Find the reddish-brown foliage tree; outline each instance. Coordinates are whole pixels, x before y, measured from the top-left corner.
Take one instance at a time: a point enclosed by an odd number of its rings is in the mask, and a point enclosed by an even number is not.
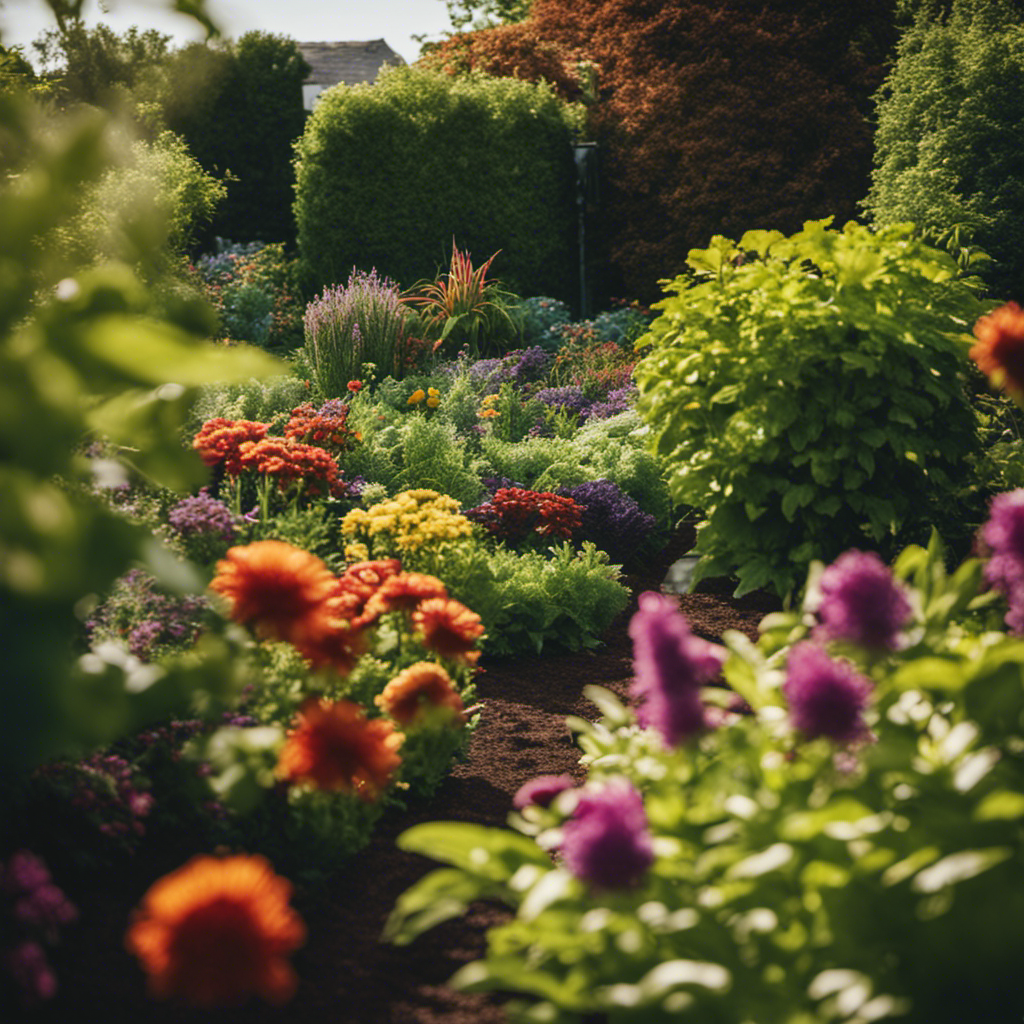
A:
[[[688,249],[705,246],[714,233],[737,237],[749,228],[798,229],[805,220],[834,214],[839,225],[856,215],[857,203],[867,192],[872,154],[869,97],[885,75],[885,62],[895,40],[892,0],[862,0],[857,4],[837,4],[824,0],[535,0],[530,17],[524,23],[459,37],[447,43],[454,73],[459,67],[456,56],[493,73],[556,79],[554,65],[574,73],[578,61],[590,61],[599,71],[599,101],[591,106],[591,131],[601,146],[602,192],[597,234],[611,271],[604,289],[648,301],[659,296],[657,280],[680,273]],[[559,86],[563,96],[574,95],[567,84]]]

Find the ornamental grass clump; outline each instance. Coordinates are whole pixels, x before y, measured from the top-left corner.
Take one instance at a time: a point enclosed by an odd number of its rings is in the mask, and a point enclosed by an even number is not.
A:
[[[917,240],[908,225],[874,231],[851,223],[839,232],[813,221],[788,239],[779,232],[749,231],[738,244],[720,237],[688,256],[689,274],[669,282],[659,317],[641,341],[653,349],[637,366],[638,411],[650,427],[653,447],[665,460],[673,499],[700,510],[697,576],[737,575],[737,595],[766,586],[784,595],[795,588],[813,559],[830,560],[846,548],[872,545],[891,555],[899,538],[915,539],[933,522],[956,541],[967,540],[958,496],[971,490],[963,475],[978,447],[978,422],[964,389],[968,345],[965,330],[983,312],[974,281],[961,278],[954,258]]]
[[[372,363],[379,376],[401,377],[405,369],[407,350],[414,320],[409,307],[402,302],[397,284],[386,277],[379,276],[376,269],[366,272],[353,268],[347,284],[328,287],[307,306],[304,318],[306,355],[322,394],[328,398],[345,396],[350,381],[364,379],[363,366]]]

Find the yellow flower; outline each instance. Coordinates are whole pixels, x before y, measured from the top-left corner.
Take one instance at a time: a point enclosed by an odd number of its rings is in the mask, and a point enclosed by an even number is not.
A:
[[[435,398],[439,397],[440,391],[434,387],[430,387],[426,390],[430,398]]]
[[[431,408],[437,408],[439,404],[439,398],[435,396],[427,397],[426,405]]]
[[[365,544],[356,542],[346,545],[344,549],[344,557],[347,562],[357,562],[369,560],[369,550]]]
[[[407,401],[407,404],[416,405],[424,399],[426,393],[421,389],[416,389]]]

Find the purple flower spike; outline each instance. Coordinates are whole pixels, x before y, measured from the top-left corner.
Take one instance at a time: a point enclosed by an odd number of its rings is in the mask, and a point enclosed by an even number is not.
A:
[[[570,775],[562,775],[541,775],[525,783],[517,792],[513,798],[513,806],[520,810],[530,805],[536,805],[547,808],[560,793],[574,787],[574,782]]]
[[[782,689],[790,705],[790,716],[794,727],[809,739],[823,736],[839,743],[848,743],[868,736],[868,730],[862,716],[872,689],[871,681],[858,674],[849,663],[831,659],[823,649],[812,642],[806,641],[795,646],[788,655],[787,677]]]
[[[671,599],[655,592],[646,592],[639,597],[639,609],[630,622],[629,633],[633,640],[635,677],[631,692],[640,702],[638,717],[642,725],[656,729],[669,745],[675,745],[704,728],[706,723],[699,695],[700,686],[718,675],[725,653],[712,644],[693,635],[685,618]]]
[[[620,779],[602,789],[582,793],[572,817],[566,823],[563,830],[562,854],[566,865],[571,873],[598,888],[615,889],[631,886],[641,879],[654,860],[653,843],[640,793],[628,782]]]
[[[981,529],[981,540],[991,553],[984,571],[987,582],[1007,597],[1009,609],[1004,621],[1014,633],[1024,633],[1024,488],[996,496],[991,503],[990,518]]]
[[[842,555],[823,572],[820,583],[822,601],[818,612],[824,633],[831,639],[848,640],[869,648],[897,648],[899,632],[910,620],[911,607],[902,588],[895,582],[889,569],[876,554],[852,550]]]

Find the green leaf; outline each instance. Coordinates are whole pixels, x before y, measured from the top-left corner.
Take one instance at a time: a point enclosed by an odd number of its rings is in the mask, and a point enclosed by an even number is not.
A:
[[[840,354],[841,361],[848,366],[866,371],[868,376],[872,376],[877,372],[879,364],[878,360],[863,353],[856,351],[842,351]]]
[[[967,684],[967,675],[964,663],[957,657],[926,656],[917,658],[899,667],[890,678],[892,685],[898,690],[936,690],[954,692],[961,690]]]
[[[917,873],[911,884],[912,890],[922,893],[934,893],[944,888],[975,877],[1010,858],[1014,855],[1014,850],[1008,847],[994,847],[984,849],[964,850],[947,856]]]
[[[1024,794],[1008,790],[997,790],[987,794],[975,809],[973,816],[974,820],[980,821],[1017,820],[1024,817]]]
[[[396,945],[407,945],[424,932],[447,920],[463,915],[473,901],[492,893],[492,887],[485,880],[456,869],[437,869],[427,875],[399,896],[394,907],[385,924],[381,938]]]
[[[513,831],[460,822],[432,822],[415,826],[398,836],[396,844],[401,850],[417,853],[453,865],[473,874],[495,881],[507,881],[522,864],[534,864],[551,867],[550,857],[531,840]]]
[[[448,983],[453,989],[469,992],[499,990],[526,992],[549,1000],[561,1008],[583,1012],[594,1008],[591,994],[584,975],[578,971],[563,979],[542,970],[525,958],[516,956],[491,956],[485,960],[471,962],[455,973]]]

